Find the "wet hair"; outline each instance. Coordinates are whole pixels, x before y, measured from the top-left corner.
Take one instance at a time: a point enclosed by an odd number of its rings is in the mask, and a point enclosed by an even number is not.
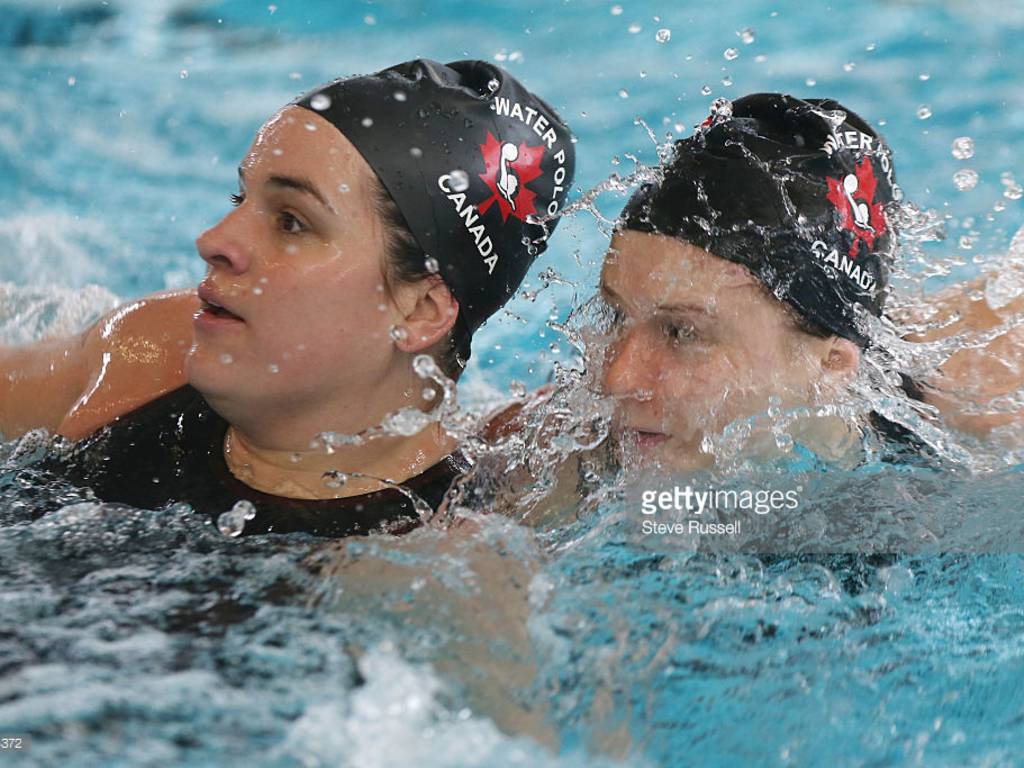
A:
[[[412,283],[435,276],[427,267],[427,256],[410,230],[398,206],[375,176],[370,196],[382,223],[385,239],[387,274],[388,280]],[[440,355],[435,357],[437,365],[448,378],[457,381],[462,374],[470,356],[471,344],[471,335],[459,316],[447,336],[441,342]]]

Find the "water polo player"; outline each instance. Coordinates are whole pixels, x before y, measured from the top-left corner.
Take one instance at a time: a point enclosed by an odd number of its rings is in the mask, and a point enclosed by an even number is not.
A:
[[[316,89],[279,111],[261,128],[240,167],[236,208],[198,238],[197,248],[209,269],[198,290],[155,296],[127,304],[78,337],[0,350],[0,429],[8,439],[38,426],[79,441],[71,450],[47,460],[45,470],[93,490],[97,499],[153,509],[180,500],[215,518],[241,501],[246,533],[303,531],[334,536],[404,528],[417,520],[414,497],[436,508],[453,478],[466,467],[457,447],[435,420],[425,428],[338,442],[327,451],[314,440],[323,432],[360,436],[403,408],[428,411],[437,404],[437,385],[414,370],[415,357],[428,353],[447,377],[457,379],[469,355],[471,335],[513,294],[550,233],[531,218],[559,210],[573,177],[574,151],[567,128],[552,109],[503,70],[481,61],[444,64],[418,59],[372,75],[342,79]]]
[[[600,290],[613,311],[615,327],[603,370],[604,389],[619,401],[619,436],[669,467],[702,462],[701,443],[737,421],[775,408],[782,411],[835,401],[857,374],[872,319],[882,315],[895,239],[884,208],[901,197],[888,145],[865,121],[836,102],[822,99],[804,100],[779,94],[756,94],[739,99],[710,118],[689,138],[679,141],[660,181],[642,186],[626,206],[603,268]],[[826,454],[840,452],[850,443],[850,430],[842,419],[803,419],[800,440]]]

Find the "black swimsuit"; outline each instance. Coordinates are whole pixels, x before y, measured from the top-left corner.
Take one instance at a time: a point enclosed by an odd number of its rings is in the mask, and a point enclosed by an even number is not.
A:
[[[343,537],[381,531],[400,534],[417,526],[421,521],[411,498],[392,488],[358,496],[327,500],[304,500],[276,496],[255,490],[232,476],[226,464],[222,450],[228,423],[212,410],[197,390],[186,385],[132,411],[76,444],[66,455],[49,457],[42,468],[78,485],[89,487],[102,502],[119,502],[146,509],[156,509],[175,502],[185,502],[214,521],[242,499],[253,504],[255,517],[245,522],[243,534],[304,532],[323,537]],[[436,511],[453,481],[468,469],[468,461],[457,451],[400,486],[424,501]]]

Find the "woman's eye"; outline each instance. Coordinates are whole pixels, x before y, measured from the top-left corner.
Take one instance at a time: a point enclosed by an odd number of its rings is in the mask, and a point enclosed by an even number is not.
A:
[[[231,202],[233,206],[238,207],[244,202],[245,198],[244,194],[236,193],[232,193],[229,197]]]
[[[696,337],[696,330],[692,325],[673,323],[666,323],[664,326],[665,335],[674,343],[680,343],[694,340]]]
[[[282,230],[288,234],[299,234],[305,231],[306,229],[302,222],[292,214],[287,212],[282,212],[280,218]]]

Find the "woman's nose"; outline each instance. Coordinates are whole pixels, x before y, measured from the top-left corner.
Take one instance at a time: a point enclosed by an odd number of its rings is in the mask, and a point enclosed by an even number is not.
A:
[[[649,390],[656,372],[652,370],[651,359],[646,348],[647,344],[640,329],[624,329],[620,336],[609,345],[606,355],[603,376],[604,388],[607,394],[623,397],[635,397]]]
[[[229,213],[218,223],[201,234],[196,241],[197,250],[202,259],[212,266],[220,267],[233,274],[242,274],[250,267],[251,255],[250,248],[245,243],[240,217],[241,209]]]

